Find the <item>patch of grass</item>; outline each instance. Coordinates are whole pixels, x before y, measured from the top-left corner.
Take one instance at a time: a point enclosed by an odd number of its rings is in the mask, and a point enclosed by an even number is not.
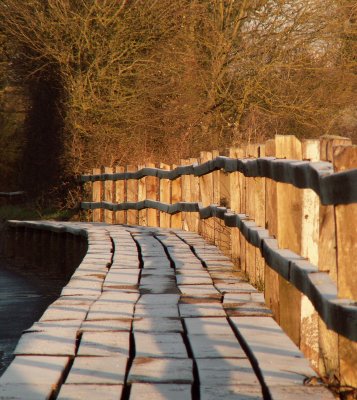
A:
[[[0,205],[0,221],[3,222],[7,220],[54,220],[61,221],[76,220],[79,218],[77,217],[78,211],[76,210],[59,209],[51,208],[46,208],[42,209],[32,204],[22,204],[20,205]]]

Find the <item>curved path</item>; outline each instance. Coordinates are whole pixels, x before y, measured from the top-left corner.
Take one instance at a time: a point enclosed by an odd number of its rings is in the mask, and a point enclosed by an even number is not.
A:
[[[225,399],[333,399],[332,394],[322,386],[307,384],[317,381],[315,374],[302,354],[274,321],[264,303],[263,295],[243,279],[239,273],[234,271],[230,260],[196,234],[182,231],[98,224],[72,223],[56,224],[73,232],[80,229],[88,238],[88,252],[60,296],[45,312],[40,319],[22,335],[15,351],[16,357],[0,379],[0,399],[122,400],[167,399],[173,400],[198,399],[204,400]],[[44,229],[56,223],[40,222]]]

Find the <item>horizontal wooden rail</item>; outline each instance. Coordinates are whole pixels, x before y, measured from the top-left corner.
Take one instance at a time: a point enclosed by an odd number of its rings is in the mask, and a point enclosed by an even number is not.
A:
[[[262,255],[269,267],[273,269],[281,276],[292,284],[301,292],[307,296],[328,328],[340,334],[353,341],[357,341],[357,305],[351,300],[337,298],[337,286],[326,272],[319,272],[318,268],[299,255],[288,249],[279,249],[277,240],[269,235],[269,231],[259,226],[245,214],[236,214],[224,207],[213,205],[205,207],[198,203],[187,203],[181,202],[172,205],[150,200],[146,201],[116,204],[107,202],[100,202],[94,203],[84,202],[80,205],[84,209],[96,209],[101,208],[112,211],[127,210],[139,210],[151,208],[172,214],[180,212],[198,212],[201,219],[215,217],[223,220],[226,226],[238,228],[248,242],[260,250]]]
[[[325,205],[348,204],[357,202],[357,169],[334,173],[332,164],[329,162],[318,161],[314,162],[280,159],[269,157],[253,159],[235,159],[221,156],[200,165],[196,164],[184,166],[180,166],[170,171],[157,168],[143,168],[135,172],[127,172],[110,174],[82,175],[80,180],[84,183],[87,182],[106,181],[111,180],[113,181],[133,179],[138,180],[149,176],[161,179],[175,180],[185,175],[192,175],[198,177],[203,176],[218,170],[222,170],[227,173],[238,172],[242,173],[246,177],[252,177],[269,178],[277,182],[288,183],[298,188],[305,189],[312,189],[319,197],[322,204]]]
[[[11,198],[25,195],[25,192],[23,191],[17,191],[15,192],[0,192],[0,198]]]

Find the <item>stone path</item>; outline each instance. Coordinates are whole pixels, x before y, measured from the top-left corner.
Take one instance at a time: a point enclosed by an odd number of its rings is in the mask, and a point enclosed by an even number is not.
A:
[[[259,399],[333,399],[331,393],[321,385],[310,386],[303,383],[316,376],[301,353],[275,322],[265,305],[263,295],[236,273],[230,260],[196,234],[182,231],[97,224],[60,224],[75,229],[87,229],[89,246],[87,254],[58,299],[46,311],[40,319],[22,335],[15,351],[16,357],[0,379],[0,399],[120,400],[168,399],[172,400]]]

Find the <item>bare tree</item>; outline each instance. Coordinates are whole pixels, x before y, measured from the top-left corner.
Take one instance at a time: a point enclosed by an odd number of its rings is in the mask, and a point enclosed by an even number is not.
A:
[[[292,133],[309,137],[327,133],[354,133],[357,125],[354,121],[356,92],[356,4],[350,0],[180,0],[173,2],[169,0],[79,0],[75,2],[67,0],[3,0],[0,4],[2,31],[13,50],[11,63],[19,79],[33,89],[37,119],[41,114],[38,98],[51,99],[58,124],[50,127],[51,135],[59,135],[64,150],[58,156],[69,173],[79,172],[101,164],[135,162],[143,159],[173,161],[211,147],[222,147],[279,133]]]

